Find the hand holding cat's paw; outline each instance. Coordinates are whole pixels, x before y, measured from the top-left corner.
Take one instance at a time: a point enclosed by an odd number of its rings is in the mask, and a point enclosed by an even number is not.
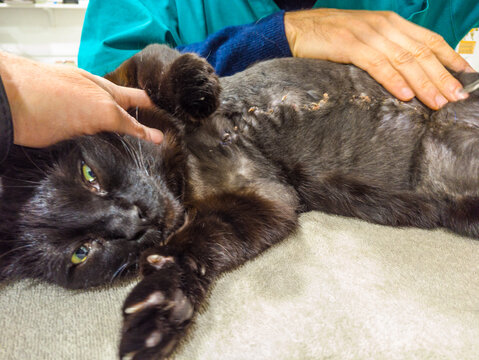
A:
[[[147,263],[143,267],[150,267],[144,271],[149,274],[135,287],[126,300],[123,308],[124,322],[120,347],[120,355],[122,359],[132,360],[145,359],[163,359],[171,353],[183,335],[191,321],[194,311],[194,305],[187,296],[181,285],[181,279],[182,271],[173,258],[154,254],[147,257]]]

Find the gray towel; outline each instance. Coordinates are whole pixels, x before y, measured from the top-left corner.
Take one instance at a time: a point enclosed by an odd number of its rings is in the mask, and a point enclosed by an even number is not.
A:
[[[221,277],[211,291],[207,304],[196,318],[196,323],[171,360],[242,360],[395,359],[479,359],[479,241],[463,238],[441,230],[396,229],[374,225],[361,221],[313,212],[301,216],[301,227],[297,233],[244,266]],[[120,311],[123,299],[135,282],[129,281],[111,287],[84,291],[71,291],[37,282],[24,281],[0,286],[0,359],[73,359],[116,359],[121,320]]]

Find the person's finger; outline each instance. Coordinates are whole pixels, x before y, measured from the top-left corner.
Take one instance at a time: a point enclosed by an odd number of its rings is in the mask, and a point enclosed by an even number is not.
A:
[[[120,86],[116,86],[115,93],[114,91],[113,97],[122,108],[126,110],[137,106],[140,107],[152,107],[153,103],[144,90],[140,89],[124,87]]]
[[[466,60],[450,47],[443,37],[436,33],[406,20],[399,16],[392,16],[391,19],[393,26],[400,28],[411,38],[423,44],[432,50],[432,51],[443,65],[454,71],[461,72],[465,71],[468,72],[473,72],[475,71]]]
[[[414,93],[400,74],[390,63],[387,57],[370,46],[357,39],[357,41],[352,42],[348,45],[349,51],[349,62],[368,72],[374,79],[382,85],[392,94],[396,97],[404,101],[409,100],[414,97]]]
[[[375,50],[375,52],[367,51],[367,48],[362,47],[356,50],[365,58],[361,59],[357,57],[354,61],[359,64],[360,62],[365,70],[369,73],[384,86],[394,95],[401,100],[409,100],[414,97],[414,93],[407,81],[407,74],[402,73],[400,69],[395,68],[391,62],[391,58],[401,57],[404,52],[402,48],[389,40],[377,32],[368,24],[364,22],[358,22],[352,21],[347,26],[352,30],[359,41]],[[413,64],[417,71],[421,71],[419,64]]]
[[[448,100],[455,101],[465,97],[459,93],[462,86],[459,81],[452,76],[444,67],[432,51],[424,45],[411,38],[407,35],[393,26],[387,21],[381,22],[376,19],[373,23],[375,30],[393,43],[398,45],[395,51],[388,50],[386,53],[392,64],[406,79],[420,100],[431,108],[437,109],[446,104]]]
[[[345,26],[328,26],[328,35],[325,39],[326,41],[312,41],[308,42],[308,46],[301,46],[305,49],[302,55],[306,57],[317,57],[336,62],[351,63],[368,72],[372,77],[386,88],[391,94],[404,101],[409,100],[414,97],[414,93],[408,85],[406,81],[390,63],[385,55],[364,43],[356,36],[357,30],[350,30]],[[335,41],[327,41],[327,38],[336,39]],[[342,46],[336,46],[339,42]],[[323,30],[322,35],[326,35]]]
[[[90,80],[107,91],[122,108],[126,110],[130,108],[138,106],[141,107],[151,107],[154,105],[144,90],[120,86],[115,84],[108,80],[104,78],[90,73],[85,71],[81,70],[81,73]]]
[[[121,133],[130,135],[158,144],[162,142],[164,135],[160,130],[147,127],[139,123],[136,119],[131,116],[123,109],[119,107],[120,121],[116,129],[113,130]]]
[[[435,55],[426,47],[420,45],[416,45],[415,49],[411,49],[413,55],[421,65],[422,68],[427,75],[443,95],[450,101],[455,101],[463,99],[468,96],[464,94],[461,91],[463,87],[461,83],[454,77],[449,72],[441,63]]]

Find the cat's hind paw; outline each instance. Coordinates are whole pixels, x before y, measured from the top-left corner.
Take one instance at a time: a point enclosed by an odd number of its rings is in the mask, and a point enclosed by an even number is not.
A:
[[[218,78],[210,64],[204,59],[194,54],[184,54],[174,61],[171,65],[160,86],[160,92],[157,101],[161,106],[162,101],[167,98],[169,94],[175,94],[175,101],[177,108],[175,111],[179,110],[189,115],[193,121],[203,119],[209,116],[216,110],[219,105],[220,84]]]
[[[124,360],[155,359],[164,359],[173,351],[185,332],[193,317],[194,307],[192,302],[181,287],[181,271],[172,257],[164,257],[160,255],[149,255],[147,260],[151,268],[149,273],[133,290],[126,299],[123,309],[124,319],[120,349],[120,358]]]

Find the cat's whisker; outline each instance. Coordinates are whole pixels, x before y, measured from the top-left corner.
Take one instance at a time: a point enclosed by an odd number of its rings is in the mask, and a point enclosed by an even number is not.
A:
[[[111,279],[110,282],[111,283],[119,276],[123,273],[123,272],[130,264],[131,263],[127,262],[123,264],[116,270]]]
[[[40,168],[33,160],[28,154],[29,153],[22,148],[22,151],[28,160],[42,173],[46,176],[48,175],[46,171],[45,170]]]
[[[141,145],[142,141],[139,139],[137,139],[139,150],[140,161],[141,165],[147,176],[151,176],[150,175],[146,166],[145,165],[145,161],[142,150],[142,146]]]
[[[142,150],[141,145],[141,141],[143,140],[137,139],[138,147],[138,151],[140,155],[140,163],[145,171],[146,175],[150,176],[150,175],[146,166],[145,165],[145,159],[144,159]],[[138,105],[136,108],[136,120],[138,120]]]
[[[54,276],[58,271],[58,269],[62,268],[62,265],[63,261],[61,257],[54,259],[48,263],[47,274],[48,274],[47,277]]]
[[[15,242],[15,239],[0,239],[0,243],[9,244],[11,244]]]
[[[31,244],[25,244],[27,245],[20,246],[12,249],[0,255],[0,260],[5,257],[9,254],[13,253],[13,252],[17,251],[34,246]],[[17,260],[22,257],[18,257],[16,258]]]
[[[39,185],[42,183],[39,181],[26,180],[24,179],[14,178],[2,175],[1,178],[7,179],[9,180],[22,182],[29,183],[33,185]],[[3,183],[2,186],[5,186]]]
[[[141,168],[141,166],[138,157],[137,157],[135,149],[132,149],[131,145],[127,142],[123,136],[119,135],[118,134],[118,139],[129,157],[134,161],[135,165],[139,168]],[[114,149],[115,149],[115,146],[107,141],[103,139],[100,140],[103,141],[103,142]]]
[[[149,176],[148,170],[147,169],[144,163],[143,151],[142,150],[141,144],[141,140],[137,138],[138,147],[138,151],[135,150],[137,149],[132,148],[132,144],[131,144],[126,141],[124,141],[124,145],[129,153],[131,157],[135,162],[135,164],[139,170],[144,170],[147,175]]]
[[[1,187],[6,188],[35,188],[38,186],[34,185],[27,185],[23,186],[17,185],[19,186],[15,185],[4,185]]]
[[[137,154],[136,153],[131,147],[131,146],[125,139],[121,137],[120,140],[120,141],[124,148],[127,153],[133,161],[134,161],[137,168],[141,168],[140,161]]]

